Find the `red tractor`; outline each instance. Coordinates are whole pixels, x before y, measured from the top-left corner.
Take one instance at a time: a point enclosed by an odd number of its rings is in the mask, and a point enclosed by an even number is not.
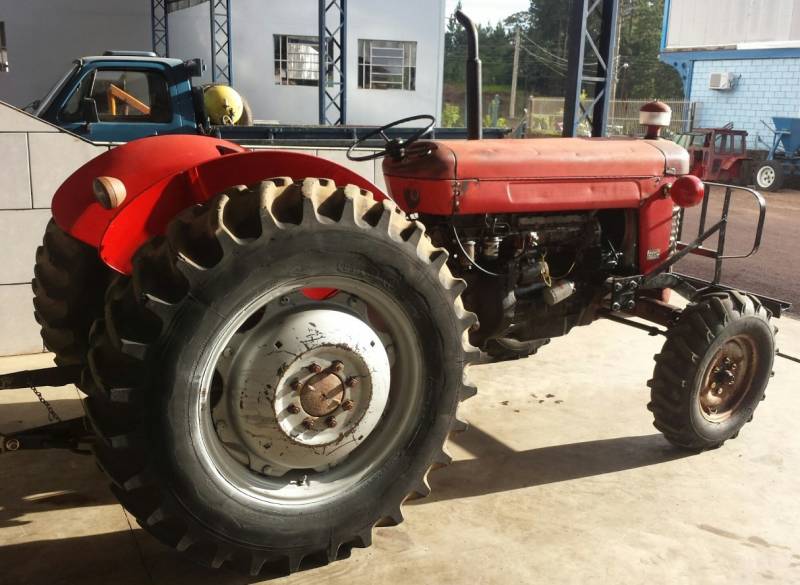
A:
[[[752,158],[748,156],[746,138],[748,133],[743,130],[735,130],[727,126],[722,128],[697,128],[690,132],[677,135],[675,139],[676,143],[684,147],[688,151],[690,160],[690,173],[706,181],[713,181],[738,184],[749,184],[752,174]]]
[[[479,77],[470,77],[470,141],[424,140],[422,130],[407,140],[386,140],[383,167],[388,193],[340,165],[304,154],[275,151],[249,152],[232,143],[198,135],[143,138],[105,153],[75,172],[55,194],[52,219],[37,255],[34,284],[36,316],[59,367],[3,377],[5,387],[78,380],[94,435],[94,453],[120,501],[154,537],[214,568],[224,564],[255,575],[267,564],[294,572],[305,562],[326,563],[371,543],[372,528],[400,524],[403,501],[428,495],[427,473],[451,461],[444,449],[448,434],[466,429],[456,415],[458,404],[476,393],[466,376],[469,365],[526,357],[575,326],[607,318],[667,336],[649,385],[655,425],[673,445],[696,451],[715,448],[737,435],[765,395],[775,352],[773,319],[786,304],[673,273],[674,263],[694,251],[722,261],[727,215],[686,244],[678,243],[680,209],[706,201],[702,182],[690,175],[687,151],[657,135],[666,118],[656,110],[643,112],[649,138],[480,140]],[[685,309],[663,302],[666,288],[689,298]],[[474,66],[477,62],[477,36],[467,17],[458,15],[469,31]],[[711,251],[702,242],[719,232],[719,247]],[[12,438],[17,448],[26,448],[26,436]]]

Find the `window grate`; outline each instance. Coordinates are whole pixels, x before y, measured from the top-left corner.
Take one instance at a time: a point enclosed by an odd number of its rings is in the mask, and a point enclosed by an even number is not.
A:
[[[195,6],[210,1],[208,0],[167,0],[166,7],[168,13],[174,12]]]
[[[311,36],[275,35],[274,40],[275,56],[274,60],[275,68],[275,82],[279,85],[296,85],[319,86],[319,38]],[[329,56],[327,64],[329,75],[332,75],[332,46],[327,52]]]
[[[359,44],[359,73],[358,86],[362,89],[390,89],[414,91],[416,79],[416,54],[417,42],[372,40],[360,39]]]

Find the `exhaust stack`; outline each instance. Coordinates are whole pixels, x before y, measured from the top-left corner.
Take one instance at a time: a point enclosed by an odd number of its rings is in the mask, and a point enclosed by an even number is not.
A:
[[[459,9],[455,15],[456,19],[464,28],[467,34],[468,52],[466,66],[466,90],[467,108],[466,112],[468,140],[478,140],[482,138],[482,101],[481,97],[482,83],[481,62],[479,57],[478,34],[477,28],[471,19]]]

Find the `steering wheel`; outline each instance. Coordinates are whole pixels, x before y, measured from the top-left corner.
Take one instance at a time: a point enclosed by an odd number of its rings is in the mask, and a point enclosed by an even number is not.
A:
[[[395,159],[400,159],[404,156],[406,148],[430,132],[434,126],[435,122],[435,118],[430,115],[417,115],[395,121],[381,127],[356,140],[350,147],[347,152],[347,158],[352,161],[368,161],[383,157],[388,155]],[[415,131],[407,140],[388,138],[386,131],[402,124],[419,120],[428,120],[428,125]],[[357,156],[353,154],[356,149],[360,147],[367,141],[379,135],[385,141],[385,147],[380,151],[367,155]]]

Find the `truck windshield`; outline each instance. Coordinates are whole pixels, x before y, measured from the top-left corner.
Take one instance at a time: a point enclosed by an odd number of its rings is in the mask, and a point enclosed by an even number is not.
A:
[[[63,86],[72,76],[76,72],[79,67],[79,63],[74,63],[72,66],[47,93],[40,101],[39,104],[34,113],[35,116],[40,117],[41,115],[47,108],[56,95]]]

